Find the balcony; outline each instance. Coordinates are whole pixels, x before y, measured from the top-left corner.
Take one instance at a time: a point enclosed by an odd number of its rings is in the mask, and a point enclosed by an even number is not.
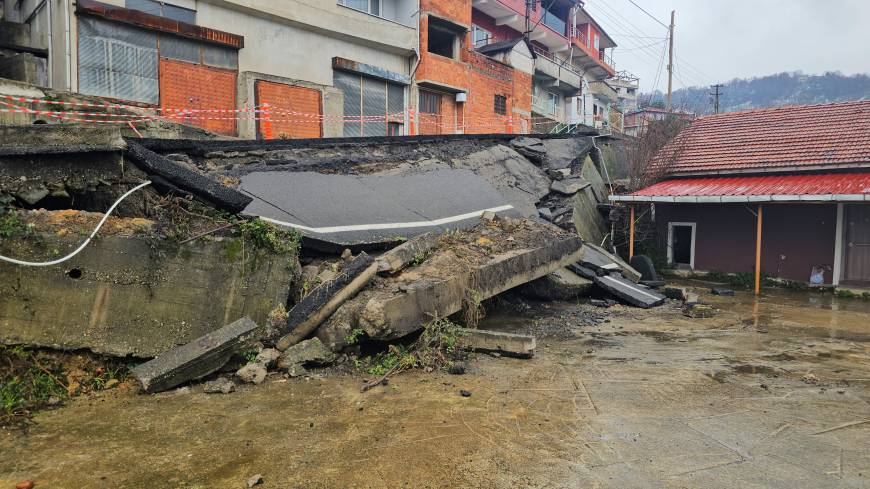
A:
[[[535,63],[535,72],[534,77],[544,86],[556,89],[566,95],[574,95],[582,88],[582,76],[579,72],[575,71],[569,63],[563,60],[557,58],[551,53],[537,47],[533,47],[536,56]]]
[[[542,21],[530,35],[530,39],[539,43],[550,49],[563,49],[568,44],[567,31],[567,7],[574,4],[566,0],[556,0],[556,7],[551,7],[549,11],[540,6],[530,14],[532,24]],[[521,33],[525,31],[525,5],[524,0],[472,0],[472,7],[496,20],[496,24],[500,26],[507,26]],[[561,16],[556,11],[560,8],[565,11]]]
[[[596,98],[606,104],[616,104],[619,100],[617,91],[607,83],[603,81],[594,81],[589,83],[589,92]]]
[[[561,122],[564,120],[563,113],[563,109],[558,98],[553,98],[546,94],[542,95],[533,96],[532,101],[532,109],[533,113]]]

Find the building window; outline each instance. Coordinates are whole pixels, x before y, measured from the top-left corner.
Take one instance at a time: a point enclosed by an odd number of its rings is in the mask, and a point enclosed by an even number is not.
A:
[[[593,40],[594,38],[594,49],[599,50],[600,48],[600,36],[597,34],[595,34]]]
[[[425,114],[441,114],[441,94],[421,90],[419,93],[420,97],[419,104],[419,112]]]
[[[191,24],[195,24],[197,11],[169,4],[165,2],[154,0],[126,0],[125,4],[126,8],[143,12],[153,15],[164,17]]]
[[[452,29],[444,22],[430,16],[428,26],[428,52],[450,58],[455,59],[455,55],[458,50],[457,47],[459,37],[456,31]]]
[[[380,0],[340,0],[337,2],[341,5],[373,15],[377,16],[381,16]]]
[[[334,84],[344,93],[344,114],[343,135],[347,137],[370,136],[383,136],[396,134],[402,132],[405,107],[404,94],[405,90],[403,86],[387,82],[379,79],[341,71],[334,71]]]
[[[554,115],[557,113],[557,109],[559,102],[559,95],[555,93],[551,92],[547,92],[547,109],[549,114]]]
[[[475,47],[479,47],[484,46],[490,43],[491,39],[493,38],[492,33],[476,25],[472,25],[472,42]]]
[[[507,100],[506,96],[500,95],[494,95],[494,111],[496,114],[505,115],[507,114]]]

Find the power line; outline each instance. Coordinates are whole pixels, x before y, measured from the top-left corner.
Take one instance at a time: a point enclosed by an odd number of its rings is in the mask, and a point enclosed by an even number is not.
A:
[[[659,20],[654,16],[634,2],[634,0],[628,0],[629,2],[649,17],[661,25],[666,28],[670,27]]]

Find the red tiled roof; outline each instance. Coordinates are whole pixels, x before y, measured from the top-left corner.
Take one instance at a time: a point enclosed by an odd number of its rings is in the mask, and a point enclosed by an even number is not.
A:
[[[711,115],[697,118],[659,153],[654,164],[668,167],[666,173],[671,175],[713,173],[731,173],[809,169],[813,167],[849,167],[859,163],[870,164],[870,100],[865,101],[762,109]]]
[[[781,175],[766,175],[727,177],[677,178],[660,182],[625,196],[613,196],[610,200],[621,201],[695,202],[742,202],[767,201],[870,201],[870,172],[854,173],[801,174]]]

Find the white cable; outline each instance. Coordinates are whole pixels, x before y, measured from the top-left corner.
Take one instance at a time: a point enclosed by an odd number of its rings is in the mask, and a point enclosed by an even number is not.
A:
[[[0,255],[0,260],[19,265],[26,266],[41,267],[57,265],[71,259],[83,250],[95,236],[113,211],[123,200],[136,191],[150,184],[152,181],[147,181],[131,189],[121,196],[109,209],[104,215],[97,226],[88,238],[73,252],[62,258],[47,262],[29,262],[10,258]]]

